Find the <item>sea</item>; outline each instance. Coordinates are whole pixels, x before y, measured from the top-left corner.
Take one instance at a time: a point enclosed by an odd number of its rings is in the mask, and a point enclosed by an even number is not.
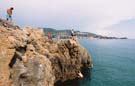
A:
[[[131,39],[114,39],[108,40],[104,39],[100,40],[96,39],[97,40],[90,40],[83,39],[79,40],[79,43],[87,49],[91,56],[93,61],[93,66],[94,66],[92,70],[90,68],[87,73],[88,76],[82,79],[79,79],[78,82],[80,84],[74,83],[74,85],[72,86],[135,86],[135,40]]]

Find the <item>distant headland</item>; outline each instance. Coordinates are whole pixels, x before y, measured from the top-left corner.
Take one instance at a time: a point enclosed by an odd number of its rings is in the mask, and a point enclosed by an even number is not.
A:
[[[74,31],[76,36],[79,38],[77,39],[129,39],[126,37],[120,37],[120,38],[118,37],[114,37],[104,36],[92,33],[88,32],[83,32],[76,30],[78,31]],[[70,29],[62,30],[58,30],[51,28],[45,28],[39,27],[42,28],[44,30],[45,34],[49,33],[50,31],[54,39],[55,38],[66,39],[70,38],[71,30]]]

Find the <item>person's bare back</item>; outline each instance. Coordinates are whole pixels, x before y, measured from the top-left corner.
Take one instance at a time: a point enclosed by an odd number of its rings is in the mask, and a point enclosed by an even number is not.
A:
[[[7,8],[7,12],[6,19],[12,21],[12,12],[14,8],[12,7],[8,9]]]

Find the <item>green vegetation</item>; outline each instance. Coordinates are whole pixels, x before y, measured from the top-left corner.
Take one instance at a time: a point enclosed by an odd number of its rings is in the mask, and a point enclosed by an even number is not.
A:
[[[48,33],[51,33],[53,37],[54,38],[59,36],[61,38],[70,38],[71,30],[67,29],[68,30],[58,30],[51,28],[43,28],[43,29],[45,33],[46,36]],[[92,33],[88,32],[74,31],[76,36],[78,37],[82,37],[80,38],[85,37],[90,37],[100,39],[129,39],[126,37],[120,37],[122,38],[115,37],[111,37],[99,35]]]
[[[49,32],[54,35],[64,34],[69,35],[71,34],[71,31],[69,29],[65,30],[58,30],[51,28],[43,28],[43,29],[45,33],[46,34],[50,33]],[[98,36],[96,34],[87,32],[74,31],[77,36],[82,36],[86,37],[93,36]]]

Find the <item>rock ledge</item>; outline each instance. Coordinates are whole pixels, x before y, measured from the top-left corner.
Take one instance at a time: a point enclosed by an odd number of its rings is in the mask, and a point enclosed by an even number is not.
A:
[[[19,27],[9,23],[0,19],[0,86],[54,86],[54,82],[55,83],[59,81],[63,82],[64,81],[77,78],[77,73],[83,68],[90,68],[92,67],[92,63],[91,58],[86,49],[83,47],[78,43],[72,40],[62,40],[57,42],[49,41],[48,41],[47,37],[44,36],[44,33],[42,29],[34,29],[30,27],[26,27],[22,29],[19,28]]]

